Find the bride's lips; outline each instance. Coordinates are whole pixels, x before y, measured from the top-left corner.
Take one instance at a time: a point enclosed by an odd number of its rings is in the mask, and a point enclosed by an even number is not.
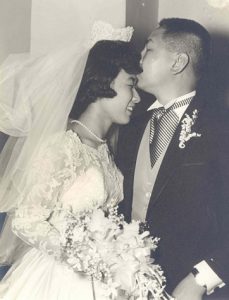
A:
[[[132,114],[134,110],[135,106],[136,105],[130,105],[127,107],[127,111]]]

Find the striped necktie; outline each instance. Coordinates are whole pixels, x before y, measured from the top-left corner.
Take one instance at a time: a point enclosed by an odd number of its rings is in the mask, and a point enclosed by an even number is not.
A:
[[[157,160],[166,148],[170,142],[177,127],[179,123],[179,118],[175,112],[174,109],[181,107],[185,105],[189,105],[193,97],[191,97],[174,103],[171,107],[166,110],[164,107],[161,107],[153,110],[151,119],[150,124],[150,136],[149,140],[150,144],[150,153],[151,167],[153,167]]]

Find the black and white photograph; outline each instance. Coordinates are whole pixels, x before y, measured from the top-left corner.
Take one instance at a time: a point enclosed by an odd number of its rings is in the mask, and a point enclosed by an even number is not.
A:
[[[229,300],[229,0],[0,0],[0,300]]]

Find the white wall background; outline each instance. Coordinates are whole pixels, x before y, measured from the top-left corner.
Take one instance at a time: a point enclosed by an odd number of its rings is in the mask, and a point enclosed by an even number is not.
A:
[[[83,38],[88,35],[92,24],[97,18],[109,22],[115,27],[124,26],[126,19],[126,0],[0,0],[0,63],[11,53],[29,52],[31,45],[31,51],[36,52],[45,52],[63,44],[71,42],[75,39]]]
[[[125,26],[126,6],[126,0],[33,0],[32,11],[32,15],[31,48],[32,52],[42,53],[64,45],[75,40],[83,39],[89,36],[91,27],[94,21],[100,19],[109,22],[115,27]]]
[[[25,52],[29,51],[30,45],[30,32],[31,10],[31,0],[0,0],[0,63],[11,53],[16,53]]]

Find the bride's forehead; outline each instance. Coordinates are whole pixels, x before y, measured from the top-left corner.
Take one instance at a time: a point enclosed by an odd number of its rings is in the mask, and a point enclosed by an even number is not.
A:
[[[127,73],[125,70],[121,69],[121,70],[117,76],[114,80],[114,82],[119,83],[119,82],[123,83],[132,84],[134,83],[136,79],[136,75]]]

